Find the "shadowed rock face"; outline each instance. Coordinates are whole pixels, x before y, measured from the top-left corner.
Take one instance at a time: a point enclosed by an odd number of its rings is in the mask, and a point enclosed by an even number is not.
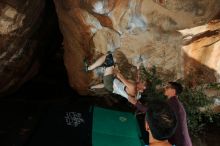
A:
[[[210,20],[218,13],[220,4],[218,0],[209,1],[205,0],[198,1],[194,0],[178,1],[154,0],[84,0],[53,0],[56,6],[56,10],[59,20],[60,29],[64,37],[64,42],[63,42],[65,51],[64,56],[64,62],[68,73],[70,85],[81,94],[87,94],[87,87],[100,81],[95,74],[83,72],[83,60],[85,57],[89,58],[91,64],[100,54],[104,54],[108,51],[113,51],[118,52],[117,58],[119,67],[123,74],[129,78],[133,78],[133,74],[135,74],[134,66],[141,54],[145,66],[156,65],[163,74],[173,73],[165,80],[170,80],[180,78],[186,76],[187,69],[183,70],[183,66],[187,64],[187,60],[183,59],[182,51],[183,36],[177,31],[207,23]],[[199,61],[199,63],[206,65],[206,63]]]
[[[220,54],[220,20],[216,20],[204,25],[200,26],[189,29],[179,31],[183,34],[184,38],[184,44],[182,48],[183,60],[183,65],[182,63],[184,76],[186,78],[190,78],[188,81],[191,86],[195,86],[195,85],[204,83],[213,82],[220,82],[220,58],[219,60]]]
[[[41,20],[41,16],[44,9],[44,1],[42,0],[35,1],[27,0],[15,1],[17,0],[2,0],[0,3],[0,67],[0,95],[2,95],[7,91],[13,91],[37,73],[38,67],[38,63],[36,59],[38,42],[31,38],[38,27]]]
[[[45,68],[50,60],[57,57],[58,53],[56,56],[54,55],[58,48],[61,46],[62,36],[59,31],[56,12],[55,14],[54,4],[52,0],[46,1],[42,0],[36,1],[23,0],[19,1],[13,0],[1,0],[0,5],[0,81],[0,97],[5,96],[12,93],[18,89],[24,83],[28,81],[34,77],[39,71],[39,69]]]

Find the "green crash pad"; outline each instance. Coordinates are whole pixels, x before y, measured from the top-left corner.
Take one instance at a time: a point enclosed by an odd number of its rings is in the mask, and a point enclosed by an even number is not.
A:
[[[92,145],[95,146],[143,146],[143,142],[140,138],[141,136],[139,127],[136,118],[132,113],[115,111],[98,107],[94,107],[93,115],[92,134]]]

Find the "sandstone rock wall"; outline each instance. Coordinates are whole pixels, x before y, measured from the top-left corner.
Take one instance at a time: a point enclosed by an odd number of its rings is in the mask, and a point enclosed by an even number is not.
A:
[[[220,20],[214,20],[209,23],[204,25],[188,29],[183,30],[179,31],[183,34],[184,38],[184,44],[182,48],[182,63],[182,72],[183,70],[184,77],[189,79],[189,84],[192,86],[199,84],[211,82],[220,82]]]
[[[182,64],[188,64],[183,62],[181,52],[182,42],[183,44],[182,35],[176,30],[180,30],[193,27],[207,23],[210,20],[219,12],[220,5],[219,0],[207,1],[209,0],[200,0],[202,1],[192,0],[170,1],[164,0],[54,0],[56,7],[56,11],[59,18],[59,23],[61,31],[64,37],[64,42],[63,42],[65,51],[64,56],[64,61],[68,74],[70,85],[81,94],[87,94],[87,87],[100,81],[95,74],[83,72],[83,60],[85,57],[89,58],[90,62],[94,62],[100,54],[104,54],[108,51],[118,52],[117,57],[119,67],[123,74],[129,78],[133,78],[133,74],[135,74],[135,70],[133,66],[137,61],[140,56],[143,58],[145,66],[156,65],[161,73],[164,75],[166,80],[171,80],[186,76],[187,70],[183,71]]]
[[[33,34],[37,29],[42,19],[41,16],[44,9],[44,4],[45,6],[44,0],[30,1],[32,0],[23,0],[19,1],[13,0],[1,0],[0,3],[0,96],[5,95],[7,91],[11,92],[21,86],[24,82],[28,80],[36,74],[39,66],[36,58],[37,54],[37,47],[39,42],[31,38]]]

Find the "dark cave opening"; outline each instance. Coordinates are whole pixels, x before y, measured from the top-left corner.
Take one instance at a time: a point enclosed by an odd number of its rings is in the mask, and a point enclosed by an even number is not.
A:
[[[23,98],[26,100],[34,100],[55,99],[59,98],[61,99],[66,97],[64,96],[70,96],[74,95],[78,96],[77,92],[76,92],[70,87],[68,83],[68,79],[65,67],[63,61],[63,51],[62,45],[63,37],[60,31],[56,12],[55,7],[53,0],[45,1],[45,10],[42,16],[42,21],[40,26],[31,39],[36,39],[40,42],[39,47],[39,53],[38,51],[40,66],[38,73],[30,80],[25,83],[15,92],[3,98],[9,100],[12,98],[16,99]]]

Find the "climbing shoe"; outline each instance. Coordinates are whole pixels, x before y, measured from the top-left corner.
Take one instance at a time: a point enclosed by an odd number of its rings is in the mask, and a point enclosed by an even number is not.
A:
[[[114,66],[114,62],[113,55],[112,54],[108,54],[105,59],[105,62],[103,64],[104,67],[109,67]]]

